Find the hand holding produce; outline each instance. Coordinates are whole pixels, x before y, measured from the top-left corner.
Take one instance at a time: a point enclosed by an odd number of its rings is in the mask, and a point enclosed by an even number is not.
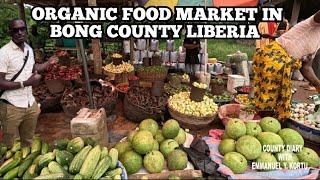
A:
[[[203,101],[199,102],[192,101],[190,98],[190,92],[181,92],[170,97],[168,103],[169,107],[170,107],[182,114],[200,117],[203,117],[210,116],[216,113],[218,109],[218,106],[214,103],[213,99],[212,99],[205,95],[203,99]]]

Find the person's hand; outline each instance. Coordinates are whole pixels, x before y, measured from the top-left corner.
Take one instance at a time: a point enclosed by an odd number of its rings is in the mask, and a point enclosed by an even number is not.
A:
[[[29,78],[29,79],[24,82],[24,85],[27,86],[35,86],[39,85],[40,82],[42,77],[36,70]]]
[[[313,55],[312,54],[308,54],[303,56],[302,55],[301,60],[304,62],[310,62],[308,61],[312,60]]]
[[[49,64],[52,65],[56,64],[58,61],[59,60],[57,56],[51,56],[48,60]]]

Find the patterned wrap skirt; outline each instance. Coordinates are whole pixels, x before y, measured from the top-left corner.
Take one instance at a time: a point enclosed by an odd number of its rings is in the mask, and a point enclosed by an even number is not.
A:
[[[253,60],[253,70],[254,76],[253,80],[254,92],[254,103],[256,107],[261,110],[272,110],[275,114],[278,119],[283,121],[291,117],[292,82],[291,79],[293,71],[301,68],[302,64],[301,60],[294,58],[288,54],[284,48],[277,42],[273,40],[273,42],[261,49],[258,49],[254,55]]]

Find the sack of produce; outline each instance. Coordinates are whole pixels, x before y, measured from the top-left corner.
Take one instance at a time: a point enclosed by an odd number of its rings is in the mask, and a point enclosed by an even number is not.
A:
[[[174,51],[170,53],[170,62],[172,63],[176,63],[178,59],[178,55],[177,51]]]
[[[158,51],[159,49],[159,40],[155,39],[151,39],[150,44],[150,50],[153,51]]]

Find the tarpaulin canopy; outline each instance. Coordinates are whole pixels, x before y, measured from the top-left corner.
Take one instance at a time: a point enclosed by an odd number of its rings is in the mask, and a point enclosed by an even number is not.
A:
[[[139,5],[147,7],[152,6],[167,6],[171,8],[172,10],[174,7],[175,6],[214,6],[218,7],[223,6],[257,6],[259,2],[259,0],[138,0]]]
[[[166,6],[172,9],[173,10],[176,5],[177,7],[178,1],[179,0],[148,0],[144,5],[145,7],[156,6]]]
[[[246,6],[257,6],[259,2],[259,0],[213,0],[213,5],[217,7],[224,6],[243,6],[241,7]]]

